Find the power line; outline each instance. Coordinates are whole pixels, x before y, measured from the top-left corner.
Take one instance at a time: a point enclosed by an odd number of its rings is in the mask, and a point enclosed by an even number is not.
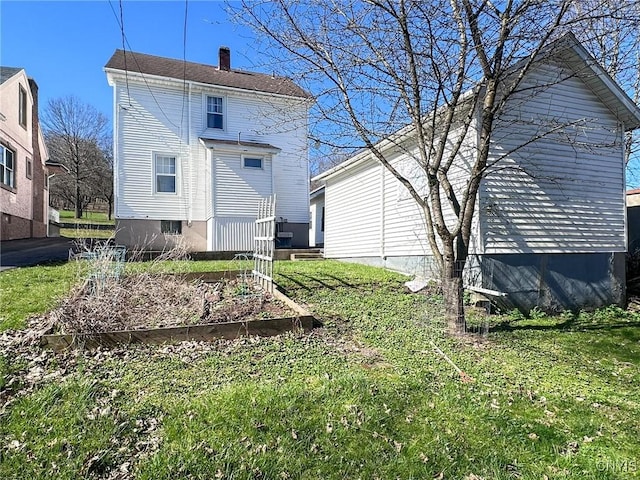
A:
[[[188,10],[188,0],[185,0],[184,22],[183,29],[183,84],[182,107],[181,112],[180,133],[180,137],[182,142],[184,117],[185,102],[185,98],[187,94],[186,83],[186,68],[187,64],[186,59],[187,28]],[[186,134],[189,135],[189,132]]]
[[[124,41],[132,54],[131,56],[133,59],[138,69],[138,73],[140,74],[156,105],[160,111],[171,125],[179,131],[179,128],[170,118],[164,111],[161,106],[154,94],[147,81],[146,77],[144,75],[135,55],[134,56],[133,51],[124,31],[124,25],[120,20],[110,0],[109,1],[112,11],[121,30]],[[125,62],[125,78],[127,75],[127,70],[126,61]],[[124,55],[126,59],[126,50],[123,44]]]

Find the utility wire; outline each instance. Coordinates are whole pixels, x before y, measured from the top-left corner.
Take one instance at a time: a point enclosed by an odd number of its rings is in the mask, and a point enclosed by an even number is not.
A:
[[[120,25],[122,41],[124,59],[125,71],[125,77],[127,93],[127,100],[131,106],[131,100],[129,88],[127,62],[125,44],[125,35],[123,15],[123,9],[122,0],[119,0],[120,20]]]
[[[133,51],[124,31],[124,27],[117,14],[110,0],[108,0],[115,18],[121,30],[124,41],[130,52],[132,52],[131,58],[132,57],[138,69],[138,73],[140,74],[156,105],[161,112],[170,124],[179,131],[179,128],[170,118],[163,110],[149,85],[145,76],[144,75],[135,55],[134,56]],[[127,73],[127,68],[125,63],[125,78]],[[126,56],[126,49],[125,54]]]
[[[187,28],[188,10],[188,0],[185,0],[184,22],[183,27],[183,84],[182,107],[181,111],[180,134],[180,138],[182,142],[184,121],[185,99],[187,95],[186,72],[186,68],[187,64],[186,59]],[[186,134],[189,135],[189,132]]]

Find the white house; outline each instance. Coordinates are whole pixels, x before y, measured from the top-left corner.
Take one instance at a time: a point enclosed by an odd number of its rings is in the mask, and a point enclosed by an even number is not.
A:
[[[309,204],[307,134],[308,111],[312,101],[311,96],[288,78],[231,69],[229,48],[219,49],[219,67],[125,51],[117,50],[105,66],[106,75],[114,93],[114,134],[116,242],[127,245],[155,249],[175,244],[179,238],[193,251],[246,251],[252,249],[254,225],[260,198],[276,194],[278,230],[290,233],[292,247],[308,246]]]
[[[527,310],[537,305],[547,310],[585,308],[624,303],[626,235],[624,133],[640,127],[640,110],[570,33],[559,41],[553,50],[526,75],[520,92],[509,99],[504,115],[496,122],[490,159],[504,157],[483,179],[478,195],[466,279],[468,286],[490,291],[503,307]],[[324,238],[324,257],[377,265],[433,278],[431,251],[425,235],[425,219],[407,190],[368,151],[364,151],[313,179],[325,182],[326,215]],[[427,192],[423,173],[412,156],[396,146],[403,142],[410,145],[412,135],[409,130],[405,138],[381,141],[379,146],[390,161],[423,192]],[[473,125],[456,160],[461,176],[451,182],[464,181],[464,171],[474,159],[478,140],[477,129]],[[540,129],[549,124],[567,125],[557,132],[540,136]]]

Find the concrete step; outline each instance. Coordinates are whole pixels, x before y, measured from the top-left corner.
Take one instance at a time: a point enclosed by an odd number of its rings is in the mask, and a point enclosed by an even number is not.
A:
[[[294,261],[313,260],[321,260],[325,257],[319,252],[309,252],[307,253],[294,253],[290,255],[290,260]]]

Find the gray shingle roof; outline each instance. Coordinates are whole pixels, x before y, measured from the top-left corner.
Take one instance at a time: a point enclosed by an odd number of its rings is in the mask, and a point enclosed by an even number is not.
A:
[[[183,75],[186,80],[201,83],[276,94],[295,97],[312,98],[310,94],[301,88],[288,78],[273,76],[266,74],[236,70],[225,71],[213,66],[139,53],[126,51],[126,71],[135,72],[183,80]],[[123,50],[117,49],[104,68],[125,71],[125,54]]]
[[[4,83],[6,81],[15,75],[22,70],[23,70],[23,68],[17,67],[12,67],[0,66],[0,84]]]

